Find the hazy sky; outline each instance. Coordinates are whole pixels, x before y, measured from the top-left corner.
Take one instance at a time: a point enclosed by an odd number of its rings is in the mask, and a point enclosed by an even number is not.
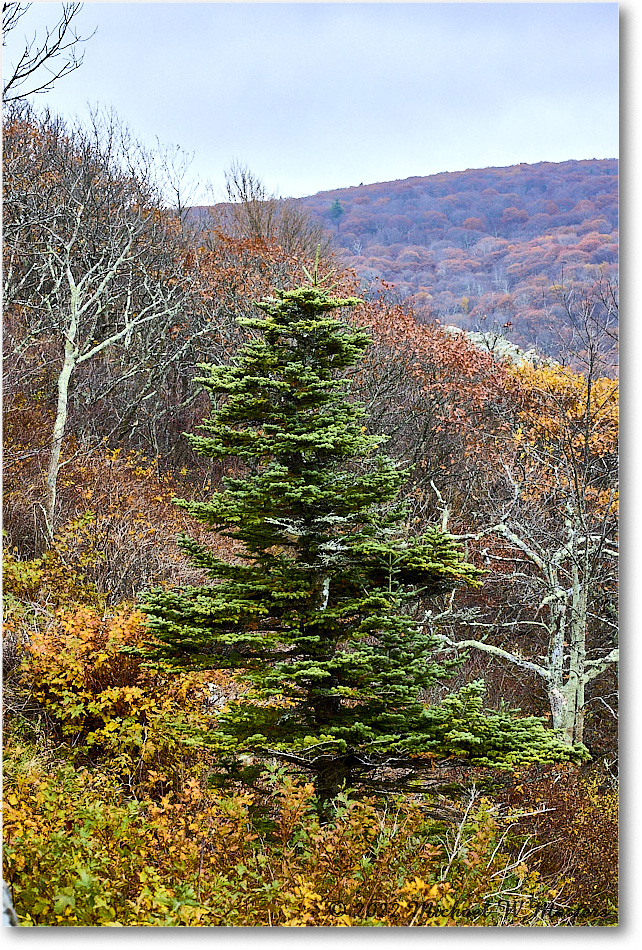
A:
[[[215,198],[223,198],[224,170],[237,159],[282,196],[301,196],[332,188],[471,168],[574,159],[618,157],[618,3],[220,3],[86,2],[78,21],[81,31],[95,33],[86,45],[83,68],[59,82],[53,92],[36,100],[67,116],[86,115],[87,104],[112,106],[137,136],[152,145],[157,138],[195,153],[192,171],[202,182],[211,181]],[[37,2],[7,39],[5,73],[25,34],[56,20],[59,3]]]

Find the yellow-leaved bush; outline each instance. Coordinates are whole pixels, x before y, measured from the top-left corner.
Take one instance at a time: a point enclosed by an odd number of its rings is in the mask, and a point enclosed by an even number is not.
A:
[[[97,770],[75,769],[69,764],[47,770],[17,749],[7,766],[4,806],[5,845],[4,870],[21,924],[31,926],[491,926],[506,922],[507,901],[512,901],[510,923],[545,923],[548,891],[510,855],[494,820],[483,806],[469,813],[459,826],[456,848],[447,848],[417,803],[400,801],[383,809],[343,793],[330,820],[320,825],[311,786],[274,773],[268,793],[214,793],[193,777],[186,781],[180,794],[168,794],[159,801],[127,799],[113,781]]]
[[[31,926],[483,926],[568,924],[567,898],[535,871],[527,852],[483,802],[447,827],[428,819],[422,798],[400,798],[385,805],[342,793],[328,822],[320,822],[312,786],[275,771],[269,780],[256,776],[252,791],[221,791],[212,787],[220,762],[194,738],[200,728],[217,728],[211,702],[213,689],[219,703],[239,689],[219,671],[174,674],[146,665],[130,649],[147,639],[143,617],[129,605],[107,614],[104,605],[87,603],[15,615],[12,624],[21,630],[23,652],[11,679],[11,695],[29,698],[5,714],[4,870],[21,924]],[[13,582],[17,596],[28,597],[30,585],[41,587],[40,565],[15,563]]]
[[[146,637],[143,617],[138,611],[126,606],[106,616],[93,607],[84,606],[58,612],[45,628],[31,630],[25,648],[25,655],[14,692],[29,692],[31,718],[39,715],[50,742],[58,743],[64,755],[78,764],[97,765],[116,775],[131,789],[152,784],[161,792],[185,766],[199,756],[196,730],[207,727],[207,688],[216,682],[223,693],[230,683],[221,672],[174,675],[144,665],[138,656],[125,651],[140,645]]]

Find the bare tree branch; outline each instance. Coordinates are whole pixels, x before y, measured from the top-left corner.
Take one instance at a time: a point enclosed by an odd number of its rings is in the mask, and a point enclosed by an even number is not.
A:
[[[45,36],[39,40],[36,34],[29,40],[25,40],[25,46],[17,62],[10,71],[8,79],[3,83],[3,104],[23,99],[29,96],[50,91],[58,80],[80,68],[85,53],[79,53],[78,46],[94,36],[80,37],[76,30],[75,19],[84,5],[78,2],[63,3],[61,16],[54,26],[46,29]],[[7,33],[14,30],[31,5],[17,2],[4,2],[3,7],[3,46]]]

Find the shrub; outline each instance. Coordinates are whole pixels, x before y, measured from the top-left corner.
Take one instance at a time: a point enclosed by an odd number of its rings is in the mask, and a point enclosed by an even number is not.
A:
[[[44,491],[43,473],[39,470],[28,442],[14,445],[8,435],[7,451],[12,461],[5,468],[5,506],[4,521],[6,546],[14,562],[31,563],[44,572],[41,584],[32,588],[33,598],[51,603],[62,597],[69,603],[72,596],[86,603],[88,589],[111,605],[136,597],[145,586],[155,583],[181,583],[201,576],[187,565],[187,560],[175,544],[175,537],[184,525],[184,517],[171,502],[178,485],[173,477],[159,474],[156,460],[134,452],[125,453],[102,446],[91,455],[79,451],[61,470],[58,487],[57,527],[53,539],[44,538],[41,529],[41,502]],[[196,487],[182,484],[181,491],[197,492]]]
[[[49,772],[16,749],[8,763],[5,799],[5,879],[10,884],[21,924],[40,926],[441,926],[536,923],[547,894],[521,860],[515,860],[486,805],[468,809],[455,829],[440,842],[440,829],[424,817],[420,804],[402,800],[382,810],[342,793],[329,822],[320,825],[312,786],[273,775],[269,801],[254,793],[214,795],[191,777],[178,795],[167,795],[159,802],[127,801],[111,779],[96,771],[76,770],[68,763]]]
[[[526,773],[522,784],[518,784],[512,795],[512,804],[519,804],[524,811],[541,810],[521,823],[521,827],[535,835],[543,847],[534,863],[545,879],[564,880],[565,903],[573,908],[577,922],[596,926],[617,924],[618,880],[618,796],[617,781],[601,763],[594,763],[579,769],[567,764],[558,766],[541,776],[536,768],[531,775]]]
[[[202,727],[207,728],[207,684],[217,683],[223,691],[228,685],[223,674],[202,674],[168,675],[160,668],[145,667],[139,658],[125,651],[140,644],[145,634],[141,615],[128,607],[106,616],[87,606],[57,613],[45,629],[32,631],[16,692],[26,693],[45,717],[50,738],[61,744],[61,753],[81,764],[96,764],[117,775],[131,788],[158,782],[157,775],[162,773],[161,791],[197,755],[198,739],[193,736]]]

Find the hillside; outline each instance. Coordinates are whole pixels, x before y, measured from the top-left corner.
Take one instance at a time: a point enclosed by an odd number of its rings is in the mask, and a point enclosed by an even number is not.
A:
[[[240,168],[241,200],[225,207],[208,232],[187,226],[180,207],[168,209],[154,179],[109,122],[84,129],[18,101],[5,111],[3,126],[4,329],[3,340],[3,872],[20,926],[609,926],[617,923],[617,510],[618,384],[601,357],[617,312],[606,294],[616,264],[589,260],[612,244],[606,174],[588,199],[584,171],[568,213],[559,191],[550,231],[528,233],[533,189],[493,191],[512,202],[487,233],[475,188],[461,191],[462,226],[442,223],[442,241],[414,245],[416,258],[433,253],[432,301],[456,285],[454,262],[481,267],[495,242],[497,280],[538,240],[551,251],[551,278],[538,258],[526,278],[553,304],[552,280],[565,252],[593,237],[588,263],[568,262],[587,294],[565,299],[585,336],[575,340],[578,368],[522,352],[505,339],[416,321],[412,308],[328,254],[322,225],[345,240],[361,214],[364,234],[395,216],[366,214],[373,193],[317,198],[321,211],[271,197]],[[433,221],[409,183],[408,222],[395,262],[406,254],[413,221]],[[457,203],[453,176],[444,176],[443,193]]]
[[[298,200],[329,233],[343,263],[365,281],[380,279],[392,283],[402,299],[410,298],[419,321],[428,322],[434,319],[470,330],[485,330],[510,324],[510,338],[523,347],[535,346],[554,356],[558,349],[557,328],[565,315],[552,287],[587,285],[600,276],[612,279],[617,275],[618,247],[618,160],[607,159],[476,169],[326,191]]]

